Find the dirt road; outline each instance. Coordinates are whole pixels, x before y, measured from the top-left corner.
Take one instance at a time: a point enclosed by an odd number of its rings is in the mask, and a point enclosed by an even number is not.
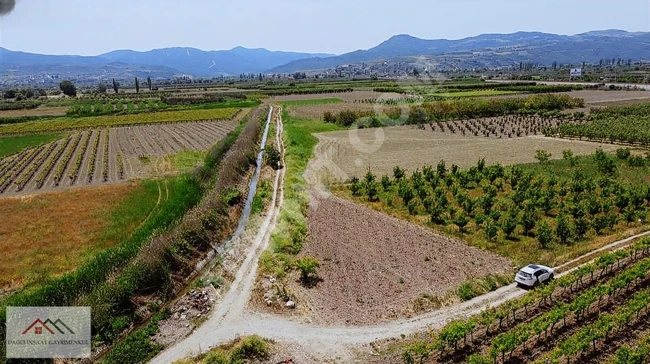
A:
[[[151,363],[172,363],[177,360],[208,351],[212,347],[224,344],[238,337],[255,334],[280,343],[290,343],[293,348],[299,348],[307,357],[300,362],[337,362],[346,363],[355,361],[355,354],[360,346],[379,340],[392,338],[442,327],[451,320],[478,314],[488,305],[494,307],[502,304],[506,301],[523,295],[526,291],[518,288],[513,284],[461,304],[445,308],[408,319],[401,319],[389,323],[369,326],[320,326],[304,322],[293,321],[280,316],[255,312],[248,306],[257,271],[259,256],[268,247],[270,236],[278,217],[284,196],[284,168],[276,173],[271,207],[230,289],[216,306],[211,318],[184,340],[169,348],[153,359]],[[616,242],[557,268],[559,278],[576,266],[592,259],[601,252],[626,246],[634,239],[650,234],[649,232]],[[279,116],[276,122],[276,139],[284,157],[284,148],[281,142],[282,121]]]

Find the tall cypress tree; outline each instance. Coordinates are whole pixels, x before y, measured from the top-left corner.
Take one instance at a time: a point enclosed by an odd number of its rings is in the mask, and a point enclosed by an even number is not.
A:
[[[136,93],[139,93],[140,88],[139,83],[139,81],[137,77],[135,77],[135,81]]]
[[[112,81],[114,92],[117,94],[119,90],[118,87],[118,86],[114,78],[113,77]]]
[[[152,82],[150,76],[147,77],[147,82],[149,90],[151,91],[152,89]]]

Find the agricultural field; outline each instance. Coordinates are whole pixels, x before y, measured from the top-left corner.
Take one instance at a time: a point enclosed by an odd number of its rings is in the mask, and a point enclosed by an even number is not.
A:
[[[507,119],[500,118],[463,122],[434,123],[420,127],[412,126],[342,131],[318,134],[320,142],[315,149],[315,159],[334,164],[336,171],[328,171],[332,174],[324,178],[335,178],[335,181],[342,182],[354,177],[362,177],[370,167],[378,175],[391,174],[393,167],[398,166],[409,171],[413,171],[426,165],[435,165],[442,159],[450,165],[455,164],[461,167],[470,167],[482,158],[489,164],[500,163],[504,165],[511,165],[535,162],[535,150],[547,150],[551,155],[551,159],[561,159],[563,150],[571,149],[576,156],[591,154],[600,148],[606,151],[615,151],[618,147],[610,144],[552,138],[541,136],[541,127],[537,129],[515,126],[506,121],[502,133],[500,125]]]
[[[321,263],[318,276],[321,280],[315,287],[305,288],[299,285],[292,286],[303,306],[309,307],[309,312],[304,313],[315,322],[326,325],[368,325],[410,316],[422,309],[417,298],[426,297],[432,299],[428,303],[432,305],[459,301],[454,292],[466,281],[504,274],[510,275],[514,268],[509,261],[494,254],[471,247],[456,239],[443,236],[432,231],[400,220],[337,197],[316,194],[310,203],[308,231],[310,238],[299,256],[315,256]]]
[[[187,110],[154,112],[142,114],[132,114],[77,118],[71,117],[58,118],[44,121],[32,121],[12,124],[0,125],[0,135],[46,132],[72,130],[103,127],[109,127],[133,125],[145,125],[161,123],[166,123],[200,121],[208,121],[231,120],[237,116],[242,110],[235,108],[225,108],[221,109],[193,109]]]
[[[576,138],[580,140],[585,140],[634,145],[647,148],[650,144],[650,103],[644,103],[629,106],[613,107],[597,110],[594,111],[590,117],[590,121],[571,125],[559,125],[555,128],[551,128],[547,133],[560,137]]]
[[[642,166],[629,166],[631,151],[621,150],[615,158],[599,150],[591,156],[578,159],[567,151],[564,175],[541,172],[549,162],[541,157],[541,151],[537,153],[544,165],[534,169],[517,167],[505,168],[500,165],[487,166],[483,159],[470,168],[463,169],[453,165],[449,168],[443,160],[435,167],[429,166],[409,173],[396,166],[390,175],[378,176],[369,171],[362,180],[356,179],[341,192],[344,196],[377,209],[463,239],[471,245],[509,258],[519,266],[532,262],[556,266],[602,246],[629,232],[647,228],[648,214],[647,206],[650,201],[650,185],[645,178],[639,179],[639,175],[647,175],[647,162],[641,157]]]
[[[531,291],[520,298],[509,301],[497,308],[487,309],[480,314],[464,320],[453,321],[427,339],[410,344],[401,354],[404,363],[427,362],[454,363],[462,362],[475,363],[545,363],[550,362],[573,363],[643,363],[647,355],[647,342],[650,332],[647,319],[650,305],[650,291],[648,287],[650,276],[650,240],[644,238],[625,249],[603,254],[593,262],[548,284]]]
[[[0,110],[0,121],[2,117],[3,118],[28,117],[60,116],[64,116],[70,107],[66,106],[49,106],[43,105],[36,108],[29,109],[9,110]]]
[[[154,209],[160,193],[158,183],[133,183],[57,192],[22,198],[0,199],[0,234],[2,241],[0,248],[0,297],[3,290],[15,289],[26,283],[36,283],[48,278],[73,270],[96,252],[114,245],[131,234],[134,230]]]
[[[182,123],[163,125],[155,125],[94,129],[73,133],[54,142],[44,143],[37,147],[26,149],[0,160],[0,196],[13,196],[65,188],[103,184],[134,179],[163,176],[176,170],[173,163],[165,156],[194,151],[206,151],[236,128],[237,123],[233,121]],[[186,159],[183,169],[189,169]],[[192,158],[196,162],[200,162],[201,158]]]
[[[63,138],[64,134],[34,134],[30,135],[24,135],[9,137],[0,137],[0,159],[5,157],[21,151],[27,148],[33,147]]]

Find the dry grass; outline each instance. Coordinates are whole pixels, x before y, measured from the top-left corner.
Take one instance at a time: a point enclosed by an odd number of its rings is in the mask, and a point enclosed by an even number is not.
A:
[[[22,284],[26,280],[43,278],[52,275],[62,274],[75,268],[93,252],[115,243],[102,238],[102,232],[111,223],[107,216],[113,208],[140,187],[134,184],[126,184],[106,187],[84,189],[16,198],[0,199],[0,235],[2,242],[0,246],[0,288],[10,288]],[[137,225],[128,227],[134,229]]]
[[[535,152],[540,149],[548,151],[552,154],[552,159],[561,159],[563,150],[571,149],[576,156],[591,154],[600,147],[609,152],[619,148],[614,145],[549,138],[536,136],[508,139],[499,139],[469,136],[420,130],[413,127],[395,127],[393,128],[356,130],[326,133],[317,135],[320,141],[315,150],[315,159],[330,166],[334,166],[338,181],[343,181],[354,176],[361,177],[366,173],[369,167],[378,175],[392,175],[392,167],[399,166],[411,172],[426,165],[436,165],[441,160],[445,160],[448,165],[456,164],[463,168],[475,165],[479,159],[484,158],[488,164],[510,165],[535,162]]]
[[[9,117],[39,116],[64,116],[69,108],[68,106],[41,106],[35,109],[13,110],[4,110],[0,111],[0,118]]]

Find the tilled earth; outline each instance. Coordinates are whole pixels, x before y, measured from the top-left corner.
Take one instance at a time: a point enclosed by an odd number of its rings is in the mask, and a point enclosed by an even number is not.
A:
[[[307,307],[307,315],[313,322],[330,325],[366,325],[407,316],[410,303],[423,293],[441,296],[456,288],[466,280],[491,274],[505,272],[511,269],[511,264],[507,259],[470,247],[459,241],[439,235],[430,230],[407,223],[334,196],[326,196],[314,194],[309,214],[309,241],[303,249],[302,255],[313,256],[322,261],[318,273],[320,280],[314,288],[305,288],[296,283],[293,289],[299,297],[299,304]]]

